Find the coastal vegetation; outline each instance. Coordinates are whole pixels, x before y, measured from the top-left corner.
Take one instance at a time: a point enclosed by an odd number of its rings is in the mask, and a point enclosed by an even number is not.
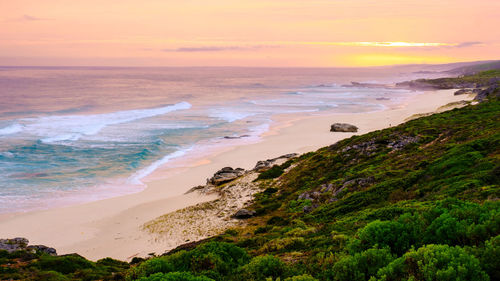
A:
[[[0,280],[187,280],[191,281],[228,280],[304,281],[327,280],[500,280],[500,157],[500,108],[498,87],[488,92],[488,97],[480,103],[413,120],[397,126],[349,138],[314,152],[307,153],[261,173],[255,181],[261,188],[248,208],[254,215],[246,220],[246,224],[206,240],[182,246],[163,255],[144,260],[137,258],[130,263],[107,259],[91,262],[77,255],[53,256],[38,252],[17,251],[10,253],[0,250]],[[457,83],[474,81],[479,86],[491,86],[500,76],[500,71],[494,70],[469,76],[436,81],[431,83]],[[481,81],[488,81],[489,85],[483,85]]]

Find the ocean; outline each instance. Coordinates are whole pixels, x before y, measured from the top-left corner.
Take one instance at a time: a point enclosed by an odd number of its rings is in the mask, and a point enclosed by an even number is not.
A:
[[[416,74],[404,68],[345,69],[335,68],[316,69],[310,68],[130,68],[104,67],[0,67],[0,213],[23,212],[81,203],[140,191],[144,188],[143,179],[161,166],[168,167],[172,160],[198,153],[216,145],[238,145],[260,141],[260,135],[268,130],[275,114],[305,115],[378,111],[402,102],[414,93],[404,90],[343,87],[352,81],[387,83],[415,78]]]

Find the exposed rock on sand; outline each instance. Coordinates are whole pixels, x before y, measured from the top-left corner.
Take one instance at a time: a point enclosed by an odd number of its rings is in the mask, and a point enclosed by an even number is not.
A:
[[[268,170],[273,166],[277,164],[277,162],[279,162],[283,160],[287,160],[298,156],[298,154],[296,153],[289,153],[291,154],[286,154],[276,158],[264,160],[265,161],[258,161],[256,165],[252,171],[261,172]]]
[[[256,212],[252,210],[243,209],[239,209],[233,216],[234,218],[239,219],[246,219],[254,216]]]
[[[50,255],[57,255],[56,249],[42,245],[27,245],[29,244],[29,240],[25,238],[21,238],[17,237],[19,238],[7,239],[0,239],[0,250],[5,250],[8,252],[12,252],[20,250],[24,250],[36,252],[36,251],[41,252],[43,252]]]
[[[215,173],[213,177],[207,180],[207,184],[208,183],[215,185],[220,185],[226,183],[235,179],[241,176],[245,173],[245,169],[239,168],[234,169],[231,167],[225,167]]]
[[[355,126],[350,124],[344,123],[335,123],[331,125],[330,131],[333,132],[357,132],[358,130],[359,129]]]
[[[250,137],[250,135],[242,135],[238,136],[225,136],[222,138],[227,139],[239,139],[243,138]]]

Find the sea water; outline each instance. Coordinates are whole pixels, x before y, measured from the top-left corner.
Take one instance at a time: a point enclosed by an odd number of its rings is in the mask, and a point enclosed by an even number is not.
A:
[[[351,81],[378,82],[382,83],[405,80],[412,75],[401,69],[361,69],[257,68],[123,68],[101,67],[0,67],[0,213],[26,211],[60,206],[105,198],[142,190],[144,179],[160,166],[168,167],[172,160],[200,152],[212,143],[232,145],[254,142],[271,126],[273,114],[316,114],[366,112],[381,110],[408,97],[411,93],[405,90],[343,87]]]

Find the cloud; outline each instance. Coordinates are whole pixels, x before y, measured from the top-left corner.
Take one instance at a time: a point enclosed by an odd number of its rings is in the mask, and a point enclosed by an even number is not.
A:
[[[484,44],[482,43],[484,42],[474,41],[470,41],[468,42],[464,42],[460,43],[455,46],[457,48],[461,48],[475,46]]]
[[[46,19],[41,18],[28,15],[24,14],[26,15],[23,15],[22,19],[26,20],[27,21],[35,21],[48,20]]]
[[[25,14],[17,18],[13,18],[5,20],[5,22],[12,22],[29,21],[44,21],[53,20],[49,18],[42,18]]]

